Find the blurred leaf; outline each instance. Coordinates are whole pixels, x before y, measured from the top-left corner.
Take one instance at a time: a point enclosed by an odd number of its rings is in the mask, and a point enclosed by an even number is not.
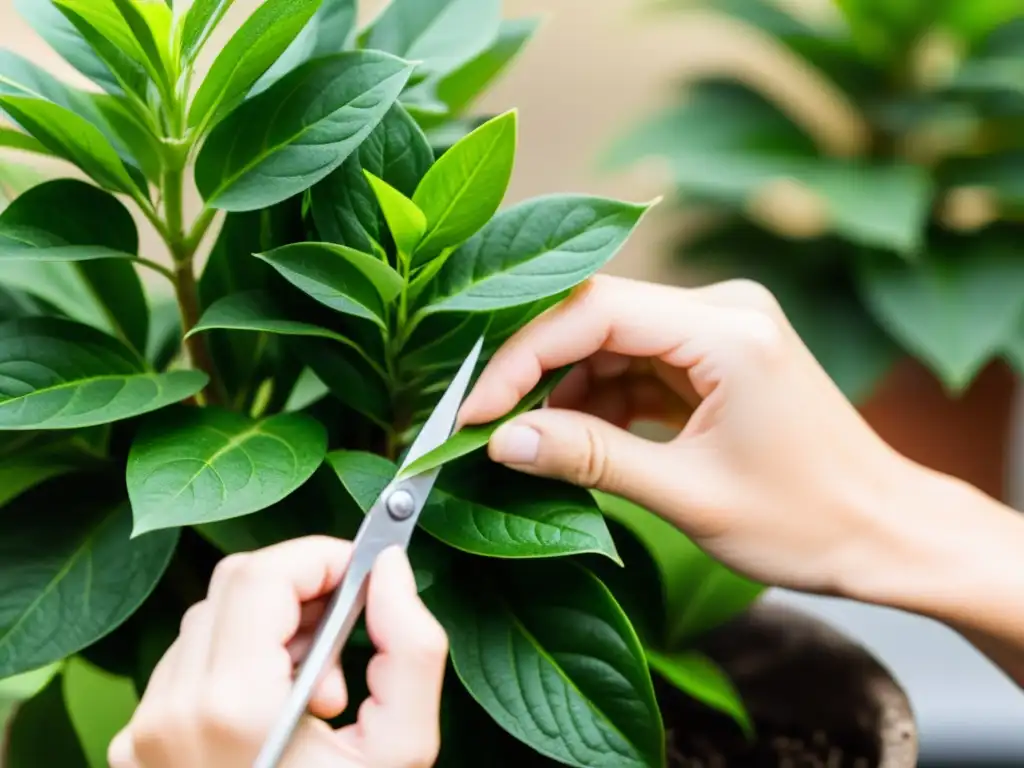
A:
[[[107,768],[107,751],[112,740],[129,722],[139,702],[132,680],[110,674],[79,657],[73,657],[66,663],[63,675],[63,694],[69,717],[84,752],[90,768]]]
[[[1015,205],[1024,205],[1024,149],[967,158],[957,158],[946,163],[941,170],[942,181],[949,186],[974,186],[983,187],[996,193],[1000,200]]]
[[[1012,338],[1024,309],[1024,262],[1018,247],[971,240],[968,251],[948,249],[935,250],[921,263],[912,267],[882,258],[865,258],[858,268],[861,299],[883,327],[934,371],[951,392],[960,392],[972,381],[976,373]]]
[[[1018,0],[960,0],[938,4],[944,6],[941,20],[969,42],[979,40],[1010,21],[1024,16],[1024,8]]]
[[[92,768],[88,762],[73,727],[64,702],[61,676],[56,676],[39,693],[19,707],[10,725],[9,738],[6,745],[2,745],[5,768],[37,768],[41,766],[65,768]]]
[[[629,529],[642,541],[660,568],[666,591],[668,626],[664,645],[654,645],[654,649],[673,648],[719,626],[743,611],[763,593],[765,587],[739,576],[707,555],[675,526],[632,502],[600,492],[593,492],[604,513]]]
[[[652,669],[675,687],[702,703],[731,717],[740,727],[746,737],[751,740],[754,736],[754,725],[741,697],[724,671],[712,659],[697,651],[663,653],[647,650],[647,658]]]

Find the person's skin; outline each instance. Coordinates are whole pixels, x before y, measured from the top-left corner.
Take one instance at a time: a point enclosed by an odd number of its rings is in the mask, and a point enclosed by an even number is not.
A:
[[[962,633],[1024,685],[1024,523],[1017,513],[961,482],[926,469],[897,454],[870,429],[805,348],[768,291],[739,280],[694,290],[603,277],[586,282],[569,300],[519,331],[492,357],[462,409],[460,424],[482,423],[505,416],[551,369],[577,364],[550,398],[549,407],[521,415],[497,430],[488,446],[492,459],[526,473],[554,477],[628,498],[672,522],[710,553],[737,571],[764,583],[895,607],[939,619]],[[249,767],[287,694],[293,663],[317,609],[299,606],[324,595],[339,581],[351,545],[326,539],[305,539],[226,561],[212,583],[209,598],[186,617],[180,637],[156,672],[134,719],[111,747],[111,768]],[[360,709],[358,725],[336,733],[310,717],[285,768],[407,768],[432,765],[438,753],[439,705],[446,645],[443,631],[419,600],[405,557],[391,552],[372,575],[367,621],[380,653],[368,672],[372,698]],[[313,713],[329,719],[347,706],[341,672],[335,668],[314,699]],[[651,442],[625,431],[637,419],[679,426],[679,436],[667,443]]]
[[[329,594],[340,581],[350,557],[351,543],[329,538],[313,537],[291,541],[252,553],[228,557],[217,567],[206,599],[188,610],[179,637],[158,665],[132,721],[112,742],[107,757],[111,768],[251,768],[290,691],[294,664],[305,652]],[[334,731],[322,720],[339,716],[348,706],[345,682],[338,666],[330,670],[311,700],[311,714],[300,726],[282,768],[428,768],[438,759],[441,690],[447,658],[447,638],[442,628],[419,599],[411,569],[402,550],[390,549],[381,555],[371,574],[366,607],[367,630],[377,650],[366,671],[370,697],[360,705],[356,724]]]

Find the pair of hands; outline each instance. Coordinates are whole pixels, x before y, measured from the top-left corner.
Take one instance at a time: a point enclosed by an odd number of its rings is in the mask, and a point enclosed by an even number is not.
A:
[[[555,477],[632,499],[677,525],[707,551],[737,571],[764,583],[915,608],[913,593],[932,588],[934,575],[971,559],[961,542],[977,527],[977,518],[963,513],[962,504],[922,503],[918,498],[953,497],[922,469],[897,455],[870,430],[805,348],[768,290],[743,280],[690,290],[604,277],[587,282],[574,296],[515,335],[493,358],[462,409],[461,424],[486,422],[508,413],[548,370],[578,363],[552,396],[548,408],[524,414],[495,432],[489,447],[491,458],[524,472]],[[349,552],[347,543],[315,539],[287,543],[253,554],[226,559],[214,578],[208,599],[188,613],[180,637],[156,671],[135,719],[110,748],[112,768],[231,768],[251,765],[289,690],[294,660],[323,606],[318,601],[339,582]],[[410,768],[433,765],[438,753],[439,698],[446,657],[445,635],[417,597],[412,575],[402,553],[387,553],[371,576],[366,622],[379,652],[367,671],[371,698],[361,707],[357,725],[335,732],[313,717],[302,726],[289,767]],[[319,717],[336,717],[347,705],[341,670],[331,670],[311,708]],[[643,440],[625,430],[637,419],[678,425],[680,436],[665,444]]]

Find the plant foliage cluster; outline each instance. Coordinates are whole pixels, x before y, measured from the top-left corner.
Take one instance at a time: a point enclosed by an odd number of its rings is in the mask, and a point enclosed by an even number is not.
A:
[[[785,64],[766,76],[724,71],[688,82],[685,97],[622,137],[607,160],[615,167],[653,156],[664,160],[682,205],[712,213],[714,225],[679,250],[686,263],[759,280],[774,290],[800,333],[840,386],[854,400],[865,398],[900,356],[911,355],[928,367],[952,393],[962,392],[988,363],[1002,358],[1024,372],[1024,231],[1021,227],[1024,155],[1024,6],[1010,0],[835,0],[830,21],[799,17],[771,0],[668,0],[666,14],[697,7],[718,11],[757,35]],[[788,200],[801,212],[795,216],[763,215],[767,207],[788,208]],[[814,115],[796,105],[804,98],[784,93],[810,92]]]
[[[5,766],[104,766],[106,743],[128,719],[187,607],[203,597],[212,570],[222,557],[313,532],[350,537],[476,337],[485,333],[487,352],[609,262],[649,207],[583,195],[549,196],[503,207],[516,152],[517,114],[472,118],[472,102],[505,69],[536,29],[535,20],[503,20],[500,0],[396,0],[361,28],[354,0],[266,0],[229,31],[230,0],[19,0],[24,17],[95,89],[73,88],[11,51],[0,52],[0,145],[69,163],[76,176],[19,182],[15,165],[5,165],[0,233],[0,506],[0,691],[28,697],[9,722]],[[749,726],[737,695],[719,668],[688,648],[692,638],[743,609],[760,590],[717,566],[674,530],[625,502],[493,466],[482,449],[494,424],[460,433],[425,461],[446,465],[410,551],[420,590],[451,635],[451,675],[445,694],[444,764],[465,765],[479,757],[588,766],[662,766],[666,740],[650,669]],[[356,702],[370,647],[358,632],[345,663]],[[166,245],[167,254],[142,254],[136,221],[147,221]],[[535,407],[558,378],[551,376],[519,408]],[[203,205],[193,216],[185,204],[194,181]],[[213,64],[201,73],[195,62],[206,51]]]

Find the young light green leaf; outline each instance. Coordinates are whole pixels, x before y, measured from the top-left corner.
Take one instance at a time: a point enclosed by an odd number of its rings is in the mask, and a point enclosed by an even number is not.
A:
[[[57,675],[38,693],[19,707],[10,724],[7,743],[0,747],[0,755],[4,760],[5,768],[37,768],[42,765],[66,768],[92,768],[88,762],[70,720],[63,697],[61,676]]]
[[[446,589],[430,589],[423,597],[449,634],[451,658],[456,672],[468,691],[502,728],[548,758],[579,768],[661,768],[665,763],[665,737],[659,709],[642,647],[625,614],[606,587],[587,570],[571,562],[546,560],[506,567],[479,568],[461,575],[462,585],[453,578]]]
[[[386,306],[398,295],[404,284],[403,279],[386,264],[372,256],[349,248],[322,243],[299,243],[282,247],[258,256],[276,269],[284,278],[319,302],[336,311],[370,320],[384,327],[386,323]]]
[[[618,555],[600,511],[585,491],[554,481],[532,478],[493,465],[484,467],[476,466],[463,472],[460,466],[443,475],[419,518],[421,527],[440,541],[464,552],[487,557],[514,559],[543,558],[596,553],[618,562]],[[329,454],[328,460],[344,486],[364,512],[368,511],[379,495],[395,476],[397,467],[387,459],[370,453],[340,451]]]
[[[180,47],[182,59],[186,63],[190,63],[194,60],[213,31],[230,8],[234,0],[195,0],[178,20],[181,27],[181,40]]]
[[[173,88],[174,67],[170,45],[172,38],[173,14],[169,5],[163,0],[113,0],[114,4],[125,22],[145,58],[145,63],[156,84]]]
[[[588,196],[539,197],[501,212],[445,262],[438,275],[418,299],[424,313],[444,311],[491,311],[525,304],[557,294],[588,279],[614,257],[650,206],[625,203]]]
[[[150,416],[140,430],[129,453],[126,476],[134,519],[133,537],[156,530],[194,525],[239,517],[259,511],[284,498],[309,479],[323,461],[327,446],[326,431],[317,421],[301,414],[281,414],[257,421],[236,413],[215,409],[178,408]]]
[[[366,252],[372,252],[375,244],[385,243],[386,226],[379,206],[364,174],[368,172],[381,179],[406,197],[411,197],[423,176],[434,161],[432,149],[423,132],[402,106],[396,103],[385,115],[382,121],[351,156],[338,169],[312,188],[310,195],[314,221],[321,237],[329,241],[350,246]]]
[[[400,475],[406,478],[442,466],[486,446],[491,436],[500,426],[521,414],[533,409],[546,398],[568,372],[568,367],[547,373],[540,382],[509,414],[489,424],[466,427],[457,432],[442,445],[411,463]]]
[[[723,624],[748,608],[765,591],[763,586],[738,575],[706,554],[677,528],[654,514],[629,501],[600,492],[593,492],[605,515],[625,526],[642,541],[658,565],[666,592],[667,634],[664,647],[676,648]]]
[[[4,127],[0,127],[0,149],[11,149],[49,156],[53,156],[51,152],[41,143],[29,135],[15,129]]]
[[[84,182],[71,179],[59,179],[35,186],[17,198],[0,216],[0,264],[9,259],[77,262],[74,266],[114,330],[137,350],[144,350],[148,339],[149,311],[141,280],[129,260],[137,258],[138,236],[134,220],[126,207],[112,195]]]
[[[138,355],[114,339],[90,327],[59,318],[25,318],[0,324],[0,377],[5,383],[0,389],[0,430],[69,429],[110,423],[160,409],[194,395],[206,385],[207,377],[198,371],[176,371],[159,375],[146,371]]]
[[[412,61],[421,61],[420,69],[424,74],[445,73],[477,55],[488,46],[498,33],[502,12],[501,0],[392,0],[359,36],[358,42],[362,48],[386,51]]]
[[[191,128],[202,128],[216,121],[220,116],[234,109],[256,82],[284,52],[317,10],[321,0],[266,0],[242,25],[220,52],[196,94],[189,111],[188,122]],[[207,21],[222,15],[226,8],[213,8]],[[206,15],[207,11],[199,11],[196,18]]]
[[[375,52],[349,52],[313,60],[289,73],[268,90],[246,102],[215,128],[198,156],[195,174],[197,185],[208,205],[231,211],[253,210],[280,202],[311,187],[341,165],[381,121],[407,82],[412,66],[386,54]]]
[[[138,541],[130,541],[131,513],[127,504],[82,495],[78,486],[66,487],[52,482],[38,491],[22,496],[15,505],[25,505],[20,510],[8,509],[21,521],[0,541],[0,678],[34,669],[74,654],[110,633],[126,620],[148,596],[166,568],[178,541],[177,531],[162,532]]]
[[[5,95],[0,94],[0,105],[30,134],[55,155],[63,158],[76,165],[103,187],[130,195],[138,194],[140,190],[129,174],[114,148],[95,125],[71,111],[57,104],[30,97]]]
[[[487,223],[498,209],[510,182],[515,157],[517,130],[517,114],[512,111],[486,122],[458,142],[432,166],[416,189],[413,200],[426,216],[428,229],[414,257],[414,265],[425,263],[438,255],[443,249],[460,245]]]
[[[650,667],[671,684],[691,697],[718,711],[722,712],[734,720],[748,739],[754,738],[754,725],[741,697],[724,671],[711,659],[698,651],[690,651],[664,654],[648,649],[646,653]]]
[[[52,0],[14,0],[15,8],[41,38],[75,69],[109,93],[119,94],[123,91],[117,79],[106,64],[99,58],[91,47],[74,26],[57,7]]]
[[[80,657],[73,657],[65,664],[62,676],[64,699],[71,722],[82,746],[90,768],[108,768],[107,753],[111,741],[130,721],[139,703],[139,698],[132,679],[109,673]]]
[[[386,182],[378,178],[368,171],[364,171],[365,175],[369,182],[384,215],[399,252],[406,261],[410,258],[426,232],[427,222],[424,214],[415,203]]]
[[[892,336],[934,370],[950,391],[961,392],[986,362],[998,353],[1017,328],[1024,308],[1024,297],[1016,286],[1024,284],[1024,263],[1017,257],[1015,247],[975,241],[970,253],[933,252],[921,263],[910,266],[878,259],[865,259],[858,269],[859,292],[869,311]]]

